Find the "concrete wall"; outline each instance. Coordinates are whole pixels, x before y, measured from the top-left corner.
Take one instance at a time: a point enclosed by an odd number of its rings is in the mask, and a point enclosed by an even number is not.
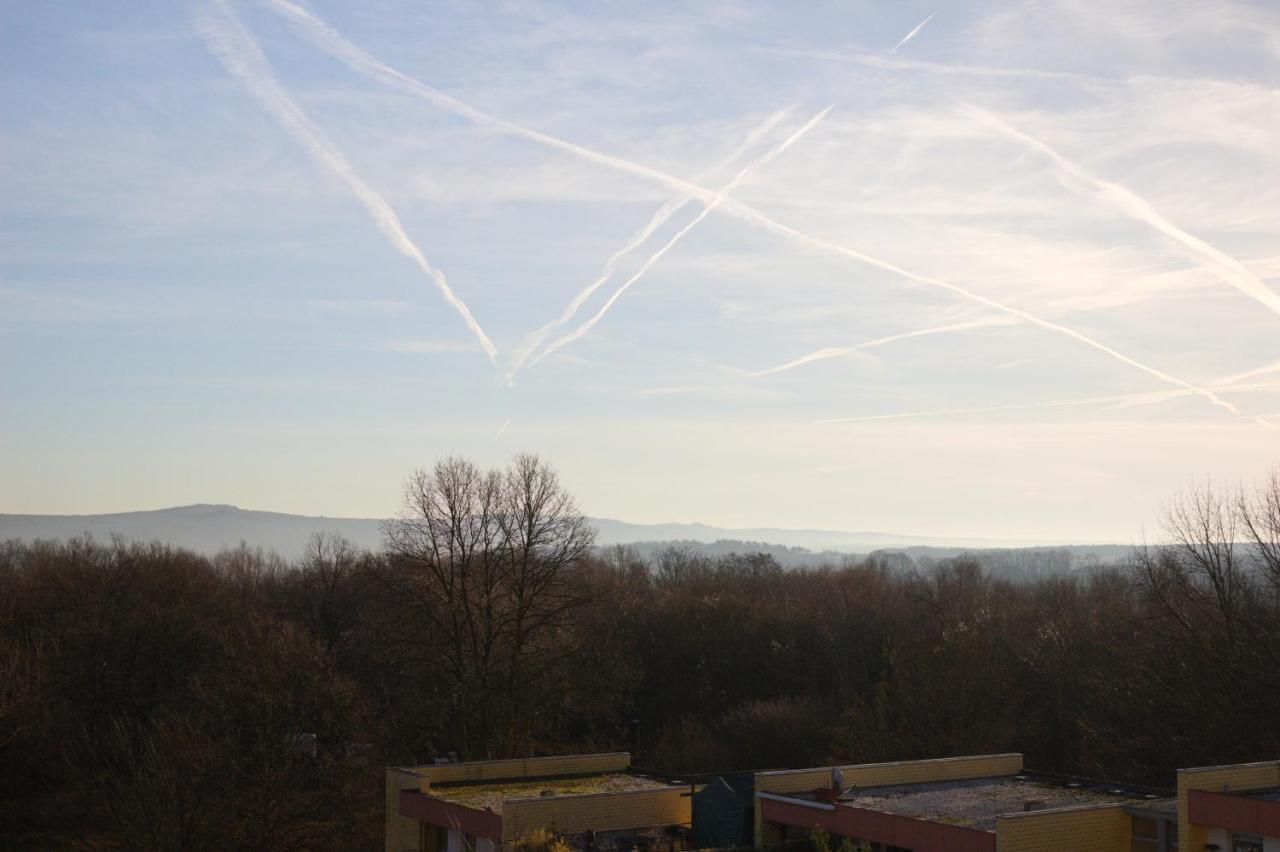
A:
[[[420,826],[416,820],[400,816],[399,811],[399,794],[401,790],[418,790],[422,779],[415,771],[410,769],[386,768],[385,826],[385,852],[420,852]]]
[[[564,775],[588,774],[621,771],[629,768],[631,760],[629,753],[619,752],[582,755],[571,755],[503,760],[476,761],[414,767],[422,779],[421,791],[427,792],[431,783],[492,781]]]
[[[1266,761],[1255,763],[1178,770],[1177,778],[1180,849],[1199,850],[1208,842],[1208,826],[1196,825],[1190,822],[1188,811],[1188,791],[1193,790],[1204,790],[1212,792],[1227,792],[1280,786],[1280,761]]]
[[[661,789],[538,798],[510,799],[504,801],[502,813],[503,842],[511,842],[538,829],[546,829],[556,833],[574,834],[589,830],[644,829],[659,826],[691,824],[691,798],[684,786]]]
[[[997,852],[1062,852],[1066,850],[1088,850],[1092,852],[1128,852],[1131,844],[1131,818],[1121,804],[1059,809],[1051,809],[997,817]]]

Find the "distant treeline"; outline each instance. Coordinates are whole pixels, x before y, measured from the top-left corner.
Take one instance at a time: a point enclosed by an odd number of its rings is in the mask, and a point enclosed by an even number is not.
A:
[[[0,848],[162,849],[370,849],[382,845],[381,766],[423,763],[452,752],[468,758],[638,747],[640,764],[676,773],[934,757],[987,751],[1020,751],[1039,769],[1168,786],[1174,768],[1274,757],[1280,744],[1280,478],[1246,497],[1199,491],[1171,507],[1166,546],[1136,551],[1123,564],[1010,581],[965,555],[911,568],[879,557],[786,571],[772,553],[705,554],[674,546],[645,556],[630,547],[595,549],[582,517],[543,462],[520,456],[508,469],[488,472],[454,459],[413,477],[402,519],[389,527],[381,553],[360,552],[338,538],[320,534],[297,562],[244,548],[206,558],[173,548],[75,540],[0,545]]]
[[[977,562],[986,572],[1015,582],[1077,572],[1089,572],[1127,560],[1133,548],[1116,545],[1073,545],[1012,548],[952,548],[929,546],[878,549],[869,553],[856,554],[830,550],[816,551],[802,547],[722,538],[712,543],[692,540],[641,541],[626,545],[644,559],[656,559],[665,551],[675,549],[705,557],[722,557],[747,553],[768,555],[784,568],[826,568],[846,567],[870,561],[902,571],[927,571],[940,561],[961,558]]]

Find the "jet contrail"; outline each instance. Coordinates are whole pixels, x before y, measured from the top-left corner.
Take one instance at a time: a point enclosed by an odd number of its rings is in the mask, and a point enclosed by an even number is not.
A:
[[[936,14],[936,12],[931,14],[918,24],[910,31],[896,44],[887,52],[890,54],[894,54],[902,47],[916,37],[919,33],[932,19]]]
[[[645,261],[637,271],[618,288],[593,316],[573,331],[550,344],[531,362],[530,367],[553,352],[584,335],[599,322],[618,299],[676,244],[715,209],[724,198],[755,170],[763,166],[785,151],[820,123],[834,107],[829,106],[817,114],[783,141],[755,161],[745,166],[727,183],[722,187],[713,200],[705,205],[702,211]]]
[[[508,380],[521,368],[550,332],[568,322],[594,292],[613,276],[621,259],[644,243],[659,228],[692,199],[682,193],[665,202],[653,215],[650,220],[630,237],[624,246],[608,258],[596,279],[574,297],[559,316],[528,335],[512,354],[512,364],[508,376]],[[720,163],[697,179],[698,183],[717,174],[737,161],[740,156],[754,146],[756,142],[775,127],[793,110],[794,106],[774,113],[758,126]]]
[[[1238,415],[1236,408],[1210,392],[1135,360],[1112,348],[1081,333],[981,295],[941,279],[919,274],[872,256],[796,230],[741,202],[652,168],[610,155],[527,128],[476,109],[381,62],[347,40],[309,12],[290,0],[269,0],[272,6],[300,29],[302,33],[320,48],[357,71],[392,87],[420,97],[473,121],[622,172],[651,180],[710,204],[715,201],[719,209],[810,248],[846,257],[901,277],[941,289],[1072,339],[1170,384],[1194,391],[1225,410]]]
[[[829,347],[817,350],[792,361],[764,370],[748,372],[747,375],[758,377],[779,373],[815,362],[881,346],[906,339],[982,327],[1016,324],[1019,320],[1009,317],[1000,317],[956,323],[896,334],[845,347]]]
[[[433,281],[445,299],[460,315],[495,365],[497,350],[462,299],[454,293],[443,272],[431,266],[423,253],[406,233],[397,214],[385,199],[356,174],[340,151],[289,96],[276,78],[266,58],[239,18],[224,0],[213,0],[221,19],[208,12],[199,13],[197,26],[208,47],[230,73],[244,84],[261,105],[311,156],[316,162],[342,180],[362,203],[391,245],[414,261],[425,275]]]
[[[1115,403],[1124,406],[1136,404],[1149,404],[1198,393],[1198,390],[1179,390],[1105,396],[1068,400],[968,408],[942,409],[825,419],[814,421],[819,424],[833,424],[985,413],[1024,410],[1033,410]],[[1232,385],[1216,386],[1207,390],[1222,392],[1237,392],[1280,389],[1280,383],[1264,383],[1249,385]],[[1269,427],[1274,426],[1263,418],[1255,416],[1253,420]]]
[[[1226,283],[1280,315],[1280,296],[1235,258],[1181,228],[1153,207],[1148,201],[1124,186],[1088,173],[1082,166],[1067,158],[1045,143],[1013,127],[993,114],[972,105],[965,105],[971,115],[999,132],[1044,155],[1063,173],[1093,188],[1097,195],[1130,218],[1146,224],[1190,250],[1202,267]]]
[[[497,441],[505,432],[511,423],[512,421],[509,417],[497,431],[494,435],[492,440]]]
[[[1280,361],[1275,362],[1264,366],[1223,378],[1221,381],[1224,384],[1234,384],[1256,376],[1265,375],[1276,372],[1280,372]]]

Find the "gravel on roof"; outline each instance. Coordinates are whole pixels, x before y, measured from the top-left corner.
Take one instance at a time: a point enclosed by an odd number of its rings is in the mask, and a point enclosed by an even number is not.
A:
[[[992,778],[937,782],[854,789],[840,799],[844,805],[983,830],[994,830],[997,816],[1035,810],[1114,803],[1133,804],[1147,801],[1144,797],[1122,791],[1116,793],[1086,785],[1071,786],[1067,784],[1008,776]]]

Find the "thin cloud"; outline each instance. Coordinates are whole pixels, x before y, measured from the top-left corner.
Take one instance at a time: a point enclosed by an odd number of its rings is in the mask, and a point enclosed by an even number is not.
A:
[[[1121,79],[1074,72],[1018,67],[981,66],[977,65],[948,63],[906,58],[877,53],[853,52],[840,53],[779,47],[756,47],[752,49],[778,56],[810,60],[844,62],[888,70],[918,72],[938,75],[1004,79],[1012,78],[1073,81],[1114,85],[1125,82]]]
[[[935,16],[936,12],[929,15],[911,30],[897,43],[887,52],[894,55],[898,50],[916,37],[920,32]]]
[[[1223,378],[1221,384],[1233,384],[1244,381],[1248,379],[1263,375],[1280,372],[1280,360],[1276,362],[1237,374]]]
[[[518,371],[552,331],[568,322],[594,293],[615,274],[617,266],[621,259],[641,245],[676,213],[693,199],[682,193],[664,203],[653,215],[648,222],[629,237],[626,243],[607,260],[598,276],[572,299],[558,317],[530,333],[514,351],[508,380]],[[752,130],[744,140],[720,163],[697,179],[699,183],[733,164],[765,135],[772,130],[793,110],[794,106],[776,112]]]
[[[402,341],[393,341],[386,344],[384,348],[389,351],[400,353],[413,354],[448,353],[471,352],[478,351],[475,344],[453,341],[406,340]]]
[[[381,62],[347,40],[298,4],[285,0],[270,0],[271,5],[291,22],[312,42],[356,71],[391,87],[419,97],[482,125],[508,133],[619,171],[648,179],[717,206],[721,210],[809,248],[851,259],[906,279],[947,291],[973,302],[1022,319],[1041,328],[1072,339],[1169,384],[1193,391],[1229,413],[1239,414],[1234,406],[1212,393],[1130,357],[1113,348],[1082,333],[935,277],[916,273],[881,259],[796,230],[739,201],[652,168],[551,136],[483,112]]]
[[[822,419],[813,422],[820,424],[835,424],[962,415],[1013,411],[1035,410],[1111,404],[1120,407],[1157,403],[1180,397],[1192,395],[1198,392],[1194,390],[1166,391],[1093,397],[1078,399],[967,408],[937,409],[885,414]],[[1265,384],[1222,386],[1205,389],[1217,392],[1233,392],[1268,391],[1280,389],[1280,383],[1263,383]],[[1253,420],[1269,427],[1274,426],[1261,416],[1253,416]]]
[[[1045,143],[1013,127],[990,112],[968,104],[965,108],[977,119],[1027,147],[1048,157],[1061,173],[1093,188],[1099,197],[1130,218],[1148,225],[1187,248],[1203,269],[1276,313],[1280,315],[1280,295],[1271,289],[1239,261],[1207,242],[1187,232],[1158,211],[1145,199],[1126,187],[1092,174]]]
[[[582,337],[602,319],[616,301],[660,259],[686,235],[704,219],[735,189],[753,172],[784,152],[820,123],[833,108],[829,106],[818,113],[783,141],[755,161],[742,168],[717,194],[715,199],[705,205],[702,211],[645,261],[637,271],[621,285],[595,314],[571,333],[556,340],[531,362],[531,366],[562,347]]]
[[[984,327],[1016,324],[1018,320],[1008,317],[1001,317],[950,324],[912,331],[875,339],[851,346],[843,347],[830,347],[819,349],[793,360],[771,368],[747,373],[749,375],[758,377],[779,373],[824,360],[844,356],[855,352],[878,347],[906,339]]]
[[[314,161],[342,180],[361,202],[393,248],[412,259],[420,269],[437,287],[447,302],[457,311],[495,365],[498,351],[462,299],[455,294],[442,271],[431,266],[424,254],[406,233],[397,214],[386,200],[355,173],[340,151],[289,96],[276,78],[268,62],[255,41],[225,0],[214,0],[216,12],[201,10],[198,19],[198,29],[210,50],[233,76],[239,79],[261,105],[310,155]]]

